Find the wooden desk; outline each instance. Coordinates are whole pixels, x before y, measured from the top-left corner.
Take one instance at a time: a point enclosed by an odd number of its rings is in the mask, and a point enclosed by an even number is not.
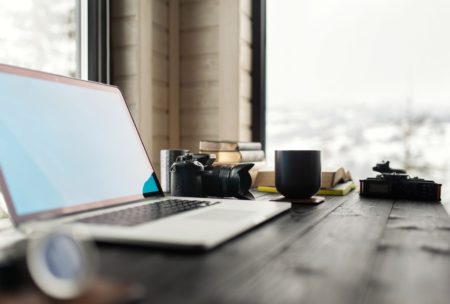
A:
[[[146,303],[376,303],[450,303],[450,220],[442,204],[385,200],[363,199],[356,192],[344,197],[334,197],[317,206],[296,205],[288,212],[210,252],[204,253],[183,253],[144,248],[106,245],[101,245],[101,273],[108,278],[138,282],[147,290]]]

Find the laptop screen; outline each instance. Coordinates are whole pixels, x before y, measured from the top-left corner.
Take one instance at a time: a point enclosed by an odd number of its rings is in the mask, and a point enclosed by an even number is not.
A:
[[[0,166],[3,186],[7,191],[11,206],[16,217],[53,211],[53,215],[88,209],[95,207],[120,203],[141,198],[161,191],[152,167],[120,91],[114,87],[37,72],[4,66],[0,66]]]

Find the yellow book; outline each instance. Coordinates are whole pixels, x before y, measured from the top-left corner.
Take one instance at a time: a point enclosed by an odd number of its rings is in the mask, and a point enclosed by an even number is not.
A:
[[[321,178],[321,189],[325,188],[329,189],[340,183],[345,183],[343,182],[351,181],[352,179],[350,172],[341,167],[334,171],[322,171]],[[258,174],[254,182],[254,186],[275,186],[275,173],[273,169],[271,170],[265,170]]]
[[[322,171],[321,188],[331,188],[337,185],[337,184],[347,182],[352,180],[352,178],[350,172],[341,167],[334,171]]]
[[[265,157],[264,151],[260,150],[238,151],[216,151],[200,150],[200,153],[210,154],[214,154],[216,158],[216,163],[234,163],[253,162],[257,162],[264,161]]]
[[[257,190],[261,192],[274,193],[278,193],[277,189],[275,187],[269,186],[259,186],[258,185]]]
[[[346,195],[353,190],[356,189],[356,184],[352,181],[346,181],[348,182],[340,183],[331,188],[324,188],[319,190],[318,195],[327,195],[340,196],[344,196]]]
[[[347,182],[338,184],[332,188],[328,188],[320,189],[317,195],[323,195],[340,196],[344,196],[348,194],[352,190],[356,189],[356,185],[353,181],[349,181]],[[278,193],[277,189],[275,187],[265,186],[259,186],[258,185],[257,190],[261,192],[274,193]]]

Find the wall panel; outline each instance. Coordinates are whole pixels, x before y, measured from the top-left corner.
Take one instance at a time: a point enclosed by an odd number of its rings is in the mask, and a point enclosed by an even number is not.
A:
[[[111,0],[111,31],[112,81],[121,89],[155,166],[159,169],[159,150],[167,148],[187,148],[197,152],[199,139],[224,139],[251,140],[251,73],[252,51],[251,0]]]

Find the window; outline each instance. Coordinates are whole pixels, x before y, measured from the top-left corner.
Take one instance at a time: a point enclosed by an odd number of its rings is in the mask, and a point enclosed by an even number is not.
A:
[[[442,183],[450,181],[450,96],[450,2],[445,1],[407,0],[392,1],[388,0],[287,0],[283,1],[267,0],[267,152],[272,160],[274,149],[322,149],[323,167],[346,166],[357,179],[373,175],[372,166],[378,161],[391,160],[393,166],[406,168],[410,175],[430,178]]]
[[[17,0],[13,1],[3,1],[0,5],[0,63],[9,64],[74,77],[79,77],[83,76],[81,60],[81,39],[80,35],[81,27],[80,15],[81,11],[81,1],[75,0]]]

